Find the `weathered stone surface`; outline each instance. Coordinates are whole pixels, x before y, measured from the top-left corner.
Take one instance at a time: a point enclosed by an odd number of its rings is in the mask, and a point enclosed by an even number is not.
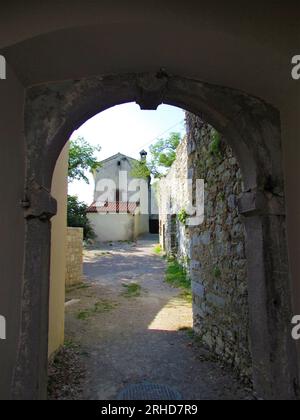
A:
[[[193,294],[197,295],[198,297],[202,299],[204,298],[205,290],[204,286],[201,284],[197,282],[193,281],[192,284],[192,288]]]
[[[189,268],[194,296],[194,322],[195,330],[205,344],[220,357],[235,367],[242,377],[251,379],[251,361],[248,338],[249,328],[246,257],[245,256],[245,231],[238,210],[238,198],[242,191],[242,180],[241,171],[231,150],[222,138],[217,148],[212,148],[214,129],[199,118],[187,113],[187,137],[178,149],[176,161],[166,179],[160,185],[173,185],[167,196],[161,196],[161,241],[168,253],[174,254]],[[183,184],[188,177],[193,180],[194,190],[196,179],[205,179],[205,216],[204,223],[195,227],[184,226],[176,216],[177,212],[184,209],[188,200],[188,193]],[[172,201],[173,218],[162,215],[167,211],[166,204]],[[171,246],[175,236],[176,247]]]
[[[67,228],[67,238],[66,261],[66,287],[73,286],[82,282],[83,262],[83,228]]]
[[[296,346],[290,335],[290,322],[292,315],[287,243],[281,144],[281,125],[279,112],[265,102],[239,91],[168,74],[165,88],[142,87],[143,102],[151,102],[151,108],[163,99],[164,103],[185,108],[204,118],[222,132],[235,153],[241,169],[237,169],[234,184],[226,183],[219,197],[233,193],[239,196],[241,172],[243,176],[243,199],[239,202],[247,233],[248,292],[251,323],[251,346],[254,387],[260,397],[267,399],[293,399],[299,395],[296,355]],[[114,105],[140,100],[140,74],[129,74],[102,76],[33,86],[27,90],[25,108],[26,179],[28,184],[33,179],[43,188],[50,191],[53,172],[58,157],[71,133],[90,117]],[[26,218],[25,258],[18,347],[11,394],[14,399],[46,398],[46,372],[47,358],[50,234],[49,211],[46,218],[37,214]],[[214,187],[210,165],[214,157],[204,144],[196,152],[190,153],[200,165],[199,171],[206,174],[206,188]],[[233,299],[230,325],[235,337],[246,336],[245,328],[239,330],[235,325],[243,325],[243,318],[233,316],[244,311],[239,299]],[[208,200],[206,215],[207,224],[214,230],[216,222],[223,224],[214,201]],[[234,249],[230,244],[219,249],[225,254],[218,254],[213,247],[210,258],[214,266],[217,259],[231,260]],[[188,265],[191,254],[195,260],[203,258],[203,250],[210,248],[202,245],[193,249],[187,244],[188,254],[183,261]],[[192,133],[196,144],[199,136],[206,135],[212,129],[201,121]],[[234,282],[222,266],[231,283],[218,281],[219,286],[225,284],[231,297],[241,276],[240,271]],[[204,264],[201,268],[201,278],[212,276],[210,271]],[[233,357],[231,350],[225,350],[225,355],[236,364],[239,357]],[[212,311],[207,305],[206,311],[207,325]],[[235,263],[242,272],[241,259],[236,259]],[[193,234],[190,229],[186,231],[188,239]],[[141,78],[153,80],[153,74]],[[240,347],[237,353],[244,354],[244,350]],[[212,319],[218,319],[217,310]],[[208,159],[199,159],[206,154]],[[26,198],[24,203],[27,208],[28,203]],[[242,340],[234,338],[235,343]]]

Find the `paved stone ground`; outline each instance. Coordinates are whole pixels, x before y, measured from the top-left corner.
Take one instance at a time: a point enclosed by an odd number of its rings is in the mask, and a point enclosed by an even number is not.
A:
[[[84,274],[88,285],[68,293],[67,300],[74,299],[75,303],[66,308],[66,338],[80,345],[82,359],[87,371],[83,386],[83,399],[96,400],[116,399],[118,395],[126,386],[146,382],[169,386],[181,393],[183,399],[207,400],[248,399],[248,394],[230,373],[208,359],[187,332],[182,330],[192,327],[192,306],[180,297],[181,292],[164,283],[165,261],[153,252],[154,245],[158,242],[157,237],[150,236],[135,244],[121,243],[101,246],[85,251]],[[136,283],[141,286],[141,295],[137,297],[124,297],[124,284]]]

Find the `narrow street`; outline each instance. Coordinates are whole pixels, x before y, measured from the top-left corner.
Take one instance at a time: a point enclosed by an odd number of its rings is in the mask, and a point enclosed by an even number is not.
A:
[[[248,395],[230,373],[211,360],[200,348],[192,333],[192,305],[184,297],[181,290],[173,288],[164,282],[166,261],[154,252],[158,239],[155,235],[135,243],[118,243],[103,245],[99,248],[86,250],[84,258],[84,272],[85,282],[83,286],[68,292],[66,312],[66,336],[68,341],[76,343],[80,349],[80,355],[86,371],[82,388],[82,398],[92,400],[118,399],[119,393],[131,385],[149,383],[169,386],[180,394],[183,399],[192,400],[245,399]]]

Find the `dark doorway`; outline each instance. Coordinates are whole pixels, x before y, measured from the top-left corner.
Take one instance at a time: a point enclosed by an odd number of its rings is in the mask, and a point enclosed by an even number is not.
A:
[[[159,234],[159,219],[150,219],[149,224],[149,229],[151,234]]]

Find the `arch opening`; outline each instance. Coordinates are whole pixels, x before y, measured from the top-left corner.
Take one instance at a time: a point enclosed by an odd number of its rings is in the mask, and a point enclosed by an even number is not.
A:
[[[295,398],[296,368],[295,347],[290,337],[289,328],[291,309],[287,251],[286,246],[284,196],[281,167],[280,122],[277,111],[260,100],[230,89],[159,73],[147,75],[129,75],[101,77],[31,88],[28,92],[26,108],[27,170],[27,183],[26,196],[29,204],[24,212],[27,220],[24,283],[25,295],[22,306],[23,321],[20,336],[20,350],[14,385],[15,396],[25,393],[43,395],[46,381],[45,360],[47,337],[47,316],[48,300],[47,288],[50,273],[44,268],[49,263],[50,219],[55,213],[55,203],[49,194],[54,167],[61,150],[72,131],[93,115],[114,105],[135,101],[143,108],[154,108],[161,102],[183,108],[202,118],[224,134],[237,157],[243,174],[245,189],[238,208],[244,219],[247,235],[248,280],[254,388],[263,398]],[[35,388],[29,378],[37,360],[39,360]],[[277,300],[276,290],[282,290],[281,301]],[[37,307],[32,308],[32,302],[37,300],[39,295]],[[31,355],[28,360],[23,360],[26,353]],[[274,325],[271,334],[269,325]],[[37,254],[36,243],[40,248]]]
[[[246,260],[244,254],[244,236],[236,206],[236,200],[242,189],[240,170],[234,159],[232,151],[226,148],[224,139],[220,138],[216,130],[187,112],[185,116],[189,121],[189,140],[185,135],[177,151],[177,160],[172,164],[177,167],[170,170],[176,173],[173,191],[177,191],[174,197],[174,203],[177,207],[168,212],[169,218],[164,219],[162,215],[167,211],[162,207],[160,211],[160,223],[164,225],[165,236],[161,231],[160,242],[170,259],[175,258],[175,265],[170,260],[168,270],[175,271],[181,276],[181,267],[188,271],[188,276],[193,276],[193,288],[194,294],[205,286],[207,298],[199,296],[195,306],[196,319],[199,335],[205,338],[211,351],[218,350],[220,356],[246,380],[251,382],[251,359],[248,340],[249,323],[246,291],[242,292],[241,296],[234,290],[235,284],[231,276],[231,260],[233,265],[239,266],[239,273],[235,273],[240,290],[246,288]],[[97,185],[100,180],[118,185],[119,179],[115,180],[116,172],[128,169],[128,161],[132,157],[137,157],[138,152],[148,146],[141,142],[139,148],[132,151],[132,138],[126,137],[126,129],[132,131],[126,123],[121,135],[128,142],[125,148],[118,142],[117,148],[112,148],[111,143],[106,147],[107,142],[112,142],[114,138],[120,136],[119,129],[110,128],[107,134],[106,124],[101,125],[101,116],[105,122],[105,115],[109,114],[114,124],[118,121],[118,126],[124,124],[122,111],[131,118],[131,113],[125,112],[132,107],[121,106],[114,110],[101,113],[97,124],[97,117],[71,137],[82,136],[92,139],[92,130],[105,141],[100,155],[104,154],[103,166],[95,176],[95,187],[97,191],[103,190],[102,185]],[[216,234],[216,229],[212,227],[212,213],[206,226],[196,226],[192,229],[180,222],[182,211],[188,208],[184,180],[189,177],[195,184],[200,176],[206,180],[206,190],[209,195],[206,200],[205,207],[211,209],[214,204],[219,205],[218,218],[222,220],[225,235],[225,229],[233,232],[234,240],[227,237],[228,247],[232,241],[232,252],[227,254],[226,263],[224,261],[225,245],[220,248],[221,232],[218,232],[218,246],[215,239],[211,239],[211,245],[208,251],[208,245],[205,255],[200,252],[201,241],[208,234],[213,238]],[[94,251],[87,249],[91,256],[84,264],[85,270],[95,276],[93,267],[97,266],[97,278],[101,272],[105,279],[106,273],[100,262],[95,260],[94,253],[101,254],[100,250],[104,249],[103,254],[107,253],[107,246],[102,243],[108,240],[113,243],[117,240],[133,241],[131,219],[127,214],[122,216],[122,229],[112,230],[111,226],[120,227],[120,217],[109,213],[105,215],[101,213],[103,209],[97,209],[93,204],[89,211],[89,219],[94,227],[97,238]],[[175,324],[181,320],[180,314],[182,310],[186,315],[187,321],[178,327],[187,329],[188,333],[192,333],[188,312],[191,311],[190,288],[186,293],[187,303],[182,307],[175,302],[168,302],[164,308],[158,308],[159,312],[152,314],[151,328],[147,329],[147,323],[143,330],[145,334],[150,330],[151,334],[149,338],[156,336],[155,330],[161,331],[160,335],[172,334],[174,341],[181,334],[176,331]],[[72,326],[73,323],[79,323],[78,327],[80,330],[80,323],[73,314],[74,309],[72,307],[68,315],[73,320],[71,324],[67,323],[66,331],[68,339],[72,333],[72,338],[76,340]],[[113,276],[118,272],[118,280],[122,275],[122,267],[118,271],[115,255],[116,249],[108,247],[108,252],[113,251],[110,256],[115,262],[111,262],[115,268]],[[173,351],[169,356],[161,359],[160,369],[172,362]],[[127,368],[137,369],[138,360],[127,359]],[[216,194],[212,191],[211,184],[214,177],[214,182],[219,190],[224,190],[223,194]],[[170,317],[169,308],[171,304],[174,308],[174,319],[168,324],[166,317]],[[79,300],[78,292],[68,293],[68,299]],[[98,202],[96,191],[94,196],[87,199],[88,204]],[[201,307],[206,304],[211,308],[203,312],[202,319],[199,318]],[[145,257],[144,269],[147,273],[152,267]],[[89,315],[89,307],[85,311],[81,308],[80,314],[84,317]],[[132,323],[132,318],[122,320],[125,331],[128,322]],[[221,181],[222,171],[228,177],[227,184]],[[130,328],[135,331],[141,327],[135,322]],[[234,308],[231,304],[230,299],[241,302]],[[134,260],[139,265],[138,258],[128,256],[128,262]],[[240,331],[240,337],[233,338],[235,329]],[[174,182],[171,173],[167,178],[167,183]],[[217,169],[223,163],[224,169],[217,175]],[[199,126],[197,134],[192,134],[195,130],[192,125]],[[151,364],[151,360],[144,361],[145,368]],[[205,323],[209,318],[214,320],[212,325]],[[79,340],[84,343],[86,339],[82,333]],[[184,377],[183,373],[178,372],[174,377]],[[198,270],[196,264],[200,267],[205,265],[205,270]],[[120,330],[120,323],[116,323],[115,330]],[[224,339],[224,345],[217,346],[217,339],[219,343]],[[140,309],[144,322],[145,310]],[[117,157],[116,153],[121,151],[124,156]],[[139,247],[144,243],[143,239],[137,242]],[[112,355],[114,361],[123,359]],[[230,332],[232,338],[231,343],[227,336]],[[225,205],[230,200],[230,210]],[[149,285],[147,282],[142,285],[147,289]],[[153,260],[151,265],[155,266],[158,262]],[[137,275],[138,268],[133,274],[134,279]],[[96,359],[102,360],[100,352]],[[123,229],[125,224],[128,228],[125,233]],[[209,179],[206,174],[213,171]],[[174,228],[174,232],[170,232],[171,224]],[[120,256],[121,266],[125,263]],[[135,123],[132,118],[130,128]],[[214,316],[208,313],[213,309]],[[183,114],[175,120],[184,118]],[[205,272],[209,274],[204,281]],[[213,334],[213,328],[219,330]],[[89,385],[85,385],[83,389],[88,389]],[[178,184],[182,187],[177,192]],[[128,348],[133,348],[134,341]],[[128,172],[125,179],[130,178]],[[74,192],[79,190],[78,184]],[[139,353],[136,349],[132,354]],[[146,295],[151,299],[151,293]],[[100,334],[94,333],[95,338]],[[178,368],[183,365],[175,364]],[[220,276],[216,275],[219,269]],[[185,353],[180,351],[184,358]],[[112,130],[116,135],[110,134]],[[125,210],[121,208],[122,215]],[[158,242],[153,236],[152,240]],[[108,339],[107,346],[111,344]],[[116,302],[120,297],[116,296]],[[113,203],[115,198],[110,199]],[[104,257],[103,266],[106,262]],[[201,150],[204,146],[205,151]],[[231,219],[230,224],[228,215]]]

